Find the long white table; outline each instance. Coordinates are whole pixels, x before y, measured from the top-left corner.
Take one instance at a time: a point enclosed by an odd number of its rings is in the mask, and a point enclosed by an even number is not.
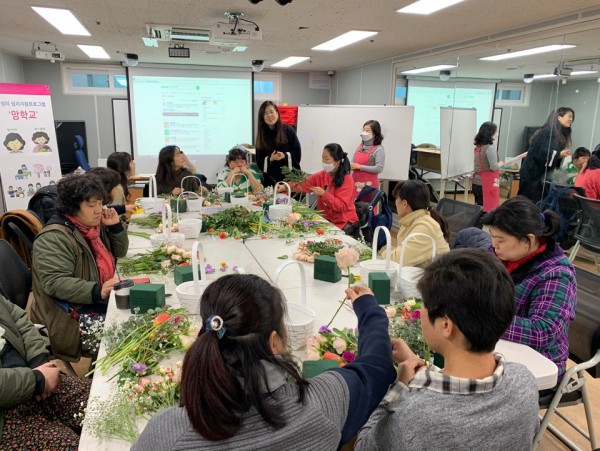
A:
[[[217,269],[215,273],[207,276],[210,281],[226,274],[231,274],[233,265],[241,266],[247,273],[255,274],[274,283],[276,270],[283,264],[292,259],[292,254],[301,238],[291,240],[271,238],[266,240],[254,239],[243,241],[229,238],[224,240],[202,234],[201,239],[205,254],[205,261]],[[315,332],[322,325],[329,321],[342,300],[347,283],[346,277],[336,284],[313,279],[313,263],[301,263],[307,282],[307,306],[316,313]],[[500,340],[495,350],[504,354],[507,360],[522,363],[535,375],[539,390],[555,387],[557,377],[557,367],[552,361],[525,345]],[[288,302],[301,303],[301,280],[298,265],[291,265],[280,274],[279,285]],[[129,450],[130,444],[120,439],[98,439],[84,426],[80,442],[80,450]],[[108,380],[112,373],[102,374],[98,372],[94,376],[89,407],[93,408],[94,399],[108,398],[116,383]],[[333,324],[334,327],[356,327],[357,319],[351,308],[343,305]],[[111,294],[107,315],[107,324],[126,321],[130,314],[128,310],[117,310]],[[153,275],[153,279],[165,283],[166,292],[172,295],[167,298],[167,304],[171,306],[179,306],[172,275],[168,277]],[[129,256],[142,252],[150,247],[149,240],[131,235]],[[229,267],[228,272],[220,272],[218,268],[221,261],[225,261]],[[186,240],[183,248],[190,249],[194,240]],[[337,237],[349,243],[353,242],[352,238],[341,235]],[[288,260],[277,259],[282,255],[288,255]],[[105,353],[103,345],[100,347],[100,357]],[[351,272],[359,274],[358,268],[354,268]],[[133,226],[132,230],[142,230]],[[181,355],[175,360],[181,360]]]

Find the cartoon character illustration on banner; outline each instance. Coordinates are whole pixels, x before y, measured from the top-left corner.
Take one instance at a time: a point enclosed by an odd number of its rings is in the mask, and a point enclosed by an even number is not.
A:
[[[35,190],[32,183],[29,183],[27,187],[27,196],[30,197],[34,195],[35,194]]]
[[[22,153],[25,145],[25,142],[19,133],[12,132],[7,134],[3,144],[10,153]]]
[[[9,185],[8,188],[7,192],[9,196],[13,198],[16,197],[16,192],[17,192],[12,185]]]
[[[32,153],[48,152],[52,152],[52,150],[47,144],[50,140],[50,139],[47,133],[43,131],[35,131],[32,136],[32,141],[37,145],[33,149]]]
[[[34,172],[37,176],[37,178],[40,178],[42,173],[44,172],[44,165],[38,163],[34,163],[36,164],[33,164],[33,174]]]
[[[51,174],[52,166],[46,166],[44,171],[43,173],[44,177],[51,177]]]

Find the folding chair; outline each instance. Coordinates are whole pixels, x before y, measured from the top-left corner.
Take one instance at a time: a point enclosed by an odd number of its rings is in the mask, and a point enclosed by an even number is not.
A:
[[[575,232],[574,237],[577,241],[570,254],[569,259],[573,262],[581,246],[594,254],[595,262],[598,269],[600,272],[600,200],[592,199],[581,196],[577,194],[573,194],[579,206],[580,212],[580,216],[577,229]]]
[[[566,371],[555,393],[544,397],[540,398],[540,407],[547,410],[542,420],[539,430],[534,439],[533,450],[537,448],[546,429],[550,430],[555,436],[571,449],[579,449],[572,441],[550,424],[554,413],[590,441],[591,449],[597,449],[599,445],[595,432],[592,414],[591,400],[584,375],[586,369],[592,377],[600,378],[600,306],[597,301],[600,296],[600,276],[577,267],[577,280],[578,290],[577,295],[576,318],[570,325],[569,334],[569,350],[571,358],[578,363]],[[557,409],[583,403],[588,427],[588,432],[575,424]]]
[[[456,235],[462,230],[468,227],[473,227],[478,224],[483,212],[483,207],[478,205],[463,202],[446,198],[441,198],[435,209],[446,219],[450,230],[450,242],[453,242]]]

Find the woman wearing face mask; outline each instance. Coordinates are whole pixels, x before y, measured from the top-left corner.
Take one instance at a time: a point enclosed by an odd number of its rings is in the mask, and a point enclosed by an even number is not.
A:
[[[270,101],[265,101],[261,106],[258,113],[258,122],[256,142],[256,157],[258,166],[263,173],[264,181],[264,186],[272,186],[276,183],[283,180],[282,167],[288,167],[290,158],[293,168],[300,169],[301,149],[296,133],[292,127],[282,122],[279,113],[277,105]]]
[[[560,167],[564,158],[570,155],[571,136],[572,130],[571,126],[575,119],[575,114],[573,109],[566,107],[561,107],[551,113],[543,126],[535,132],[531,139],[529,148],[520,170],[520,185],[518,194],[526,196],[535,203],[539,202],[543,197],[544,179],[550,180],[554,170]]]
[[[475,199],[475,203],[484,207],[485,213],[494,209],[499,206],[499,169],[504,163],[499,160],[498,152],[494,143],[498,134],[498,128],[496,124],[492,122],[484,122],[480,127],[479,131],[474,139],[474,145],[476,146],[474,150],[474,172],[472,189]]]
[[[356,185],[356,194],[358,194],[364,185],[368,185],[378,189],[379,187],[379,179],[378,174],[382,172],[385,164],[385,150],[381,144],[384,138],[381,132],[381,127],[378,121],[374,120],[370,120],[364,123],[361,134],[362,143],[357,147],[351,163],[352,176]]]
[[[323,212],[324,218],[331,222],[337,227],[350,233],[358,219],[354,203],[355,193],[354,183],[350,171],[350,164],[347,155],[339,144],[331,143],[325,146],[322,153],[322,164],[323,170],[316,173],[307,178],[302,184],[298,185],[296,189],[318,196],[317,209]],[[280,186],[281,191],[285,190],[285,186]]]

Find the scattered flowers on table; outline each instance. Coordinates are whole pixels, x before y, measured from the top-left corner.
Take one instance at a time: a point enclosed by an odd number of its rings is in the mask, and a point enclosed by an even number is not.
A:
[[[341,329],[331,329],[327,326],[323,325],[315,336],[308,339],[307,346],[307,360],[320,360],[318,359],[332,360],[337,361],[340,367],[355,360],[357,356],[358,342],[358,329],[345,328]]]
[[[105,329],[104,336],[107,351],[106,355],[95,362],[95,368],[92,372],[98,369],[104,373],[113,366],[118,368],[118,383],[122,384],[126,380],[153,373],[158,367],[160,362],[167,357],[174,351],[185,349],[181,338],[190,333],[190,323],[185,308],[149,310],[146,314],[134,315],[127,321],[121,324],[113,324]]]
[[[390,317],[389,332],[391,338],[403,338],[413,352],[428,362],[433,352],[426,343],[422,333],[420,311],[422,303],[419,299],[411,298],[396,307],[390,307],[386,308],[386,314]]]
[[[159,272],[171,271],[177,266],[186,266],[190,264],[191,260],[191,252],[185,250],[173,245],[168,246],[163,246],[156,250],[142,254],[138,254],[132,258],[120,259],[119,264],[120,270],[122,274],[126,275],[147,274]]]
[[[135,414],[149,418],[153,414],[157,412],[161,409],[176,406],[180,396],[181,361],[174,370],[170,367],[160,366],[157,370],[155,376],[142,378],[137,381],[131,380],[124,382],[123,389],[133,402]]]
[[[216,271],[214,267],[208,263],[207,263],[205,267],[205,273],[208,274],[212,274]]]
[[[126,389],[119,388],[113,391],[107,399],[101,399],[97,397],[90,398],[85,412],[84,424],[89,427],[91,432],[95,437],[102,438],[110,438],[114,437],[122,439],[132,443],[136,441],[138,436],[135,413],[135,400],[130,397]]]
[[[220,265],[219,270],[222,272],[226,272],[228,268],[228,266],[226,262],[221,262]]]
[[[79,319],[81,334],[82,351],[86,354],[93,355],[97,354],[103,334],[104,328],[105,316],[97,314],[81,314]]]
[[[297,249],[293,253],[293,258],[300,261],[310,262],[312,263],[316,257],[320,255],[335,256],[336,252],[348,245],[340,239],[336,238],[325,238],[327,239],[317,241],[315,240],[306,240],[308,241],[298,243]],[[359,242],[351,247],[359,254],[359,260],[369,259],[371,256],[371,247]]]

